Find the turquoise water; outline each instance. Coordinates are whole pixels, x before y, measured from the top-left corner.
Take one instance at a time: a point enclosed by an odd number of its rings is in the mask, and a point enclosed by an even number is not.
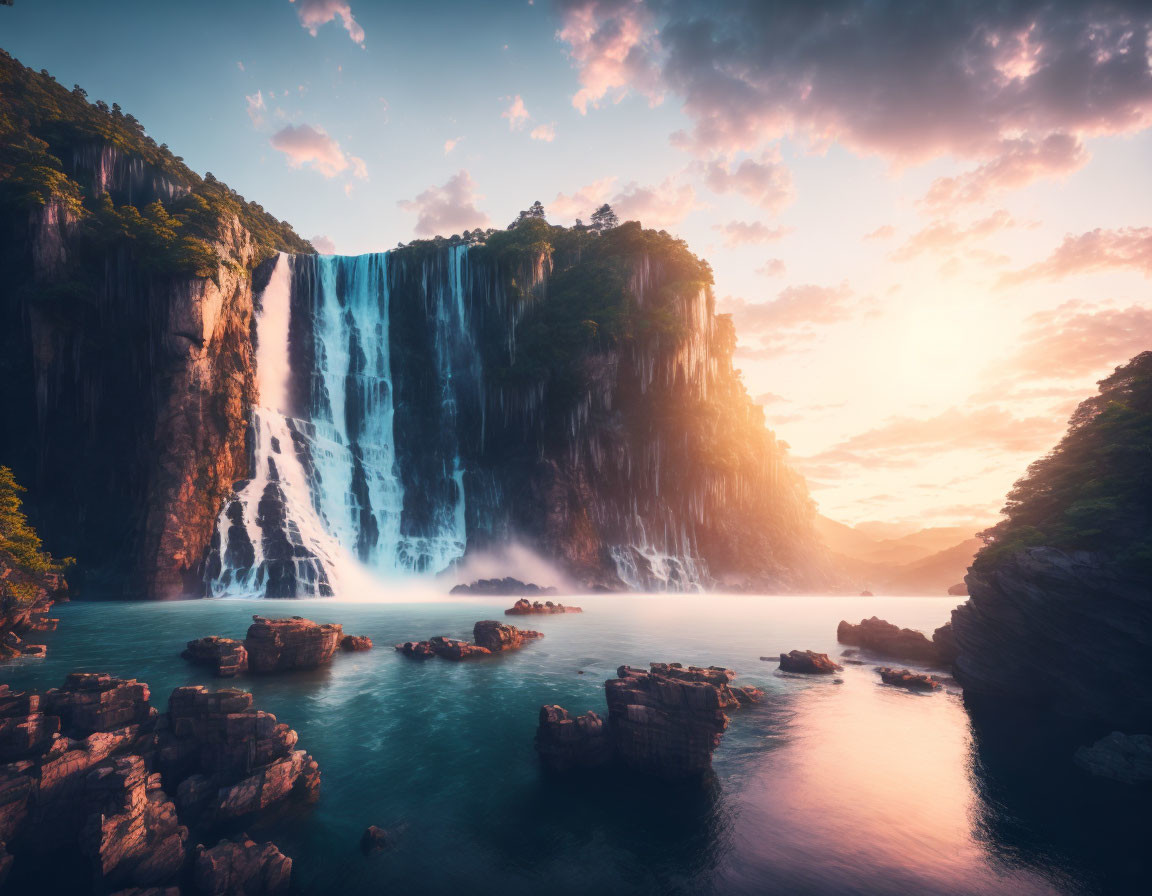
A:
[[[69,671],[102,671],[149,682],[154,704],[163,710],[172,687],[196,683],[227,687],[178,656],[187,639],[212,634],[242,637],[252,614],[301,615],[371,637],[378,646],[370,653],[338,655],[328,670],[235,681],[255,694],[257,705],[292,726],[323,769],[320,803],[246,828],[256,839],[272,839],[295,861],[294,882],[299,893],[451,892],[502,893],[933,894],[1095,892],[1103,873],[1039,822],[1029,828],[1030,797],[1017,806],[979,747],[958,691],[920,695],[882,686],[871,666],[847,666],[837,681],[783,675],[758,658],[797,648],[840,653],[835,624],[874,615],[928,632],[948,619],[954,598],[843,598],[723,596],[592,596],[579,598],[584,614],[531,618],[521,623],[542,630],[547,638],[512,654],[462,664],[404,659],[391,645],[438,634],[467,638],[476,619],[502,618],[510,599],[467,598],[421,603],[241,600],[140,603],[79,603],[59,607],[60,631],[46,635],[48,658],[5,667],[0,679],[17,688],[57,686]],[[736,714],[714,758],[715,776],[701,785],[673,787],[618,778],[554,779],[541,773],[532,746],[538,711],[544,702],[604,713],[603,681],[621,664],[643,665],[653,660],[726,665],[768,693],[764,703]],[[372,823],[394,832],[393,848],[374,858],[359,854],[359,836]]]

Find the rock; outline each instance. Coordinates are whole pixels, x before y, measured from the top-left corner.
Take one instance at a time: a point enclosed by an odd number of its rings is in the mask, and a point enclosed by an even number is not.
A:
[[[8,551],[0,549],[0,612],[0,659],[20,657],[42,657],[48,650],[44,645],[25,643],[20,636],[29,632],[41,632],[54,631],[59,623],[57,619],[47,617],[53,602],[67,602],[67,584],[62,574],[55,572],[39,572],[31,570]],[[8,596],[18,594],[19,598]]]
[[[1152,586],[1147,571],[1122,566],[1105,555],[1038,547],[1023,549],[993,562],[975,562],[967,575],[970,599],[952,612],[952,625],[958,654],[952,670],[965,695],[965,702],[1001,703],[1009,710],[1023,704],[1049,715],[1101,723],[1114,730],[1152,732]]]
[[[98,732],[107,732],[124,727],[154,722],[157,711],[149,705],[150,693],[148,686],[135,680],[118,679],[104,673],[71,673],[61,688],[49,690],[42,699],[44,712],[60,717],[62,733],[73,738],[85,738]]]
[[[299,736],[272,714],[253,709],[251,694],[233,688],[210,692],[201,686],[176,688],[169,699],[167,726],[160,731],[157,765],[167,781],[180,781],[174,798],[179,812],[191,823],[209,824],[250,815],[294,794],[310,801],[318,796],[320,777],[318,764],[303,750],[295,749]]]
[[[193,870],[193,879],[198,893],[207,896],[273,896],[288,892],[293,862],[272,843],[257,844],[244,833],[231,840],[220,840],[217,845],[209,849],[201,845],[197,846]]]
[[[371,638],[363,636],[344,635],[340,641],[340,648],[347,652],[357,652],[366,651],[372,649],[373,645]]]
[[[511,577],[506,577],[501,579],[482,579],[469,584],[458,584],[451,589],[450,594],[466,594],[499,596],[522,595],[532,596],[557,594],[556,587],[544,587],[531,583],[526,583]]]
[[[794,650],[789,653],[779,655],[779,668],[787,672],[811,674],[831,674],[837,671],[842,671],[842,667],[831,660],[828,655],[808,650],[804,651]]]
[[[506,615],[538,615],[551,614],[582,613],[582,608],[547,601],[543,603],[539,601],[531,602],[526,599],[521,599],[516,601],[513,607],[504,611]]]
[[[426,659],[435,656],[435,652],[428,641],[410,641],[395,645],[395,650],[402,653],[406,656],[419,659]]]
[[[494,653],[517,649],[523,646],[524,642],[543,638],[543,634],[537,631],[529,630],[523,630],[491,620],[485,620],[474,624],[473,639],[476,644]]]
[[[756,688],[731,689],[734,672],[720,667],[685,667],[680,664],[651,663],[649,672],[624,666],[617,670],[618,677],[604,683],[609,712],[606,723],[592,712],[573,718],[563,707],[551,705],[541,708],[535,746],[545,766],[554,771],[598,767],[616,762],[628,770],[667,779],[696,778],[711,769],[711,756],[729,722],[725,710],[733,710],[763,697]]]
[[[193,663],[211,667],[217,677],[226,678],[234,677],[248,670],[248,653],[243,643],[234,639],[210,636],[188,642],[181,656]]]
[[[254,673],[267,673],[303,669],[315,669],[330,662],[343,636],[342,626],[335,624],[321,624],[299,617],[271,619],[255,615],[244,642],[247,651],[250,671]]]
[[[874,596],[872,592],[868,590],[864,590],[860,592],[860,596],[865,597],[870,597]]]
[[[1075,762],[1081,768],[1094,775],[1108,778],[1127,784],[1140,784],[1152,782],[1152,735],[1143,734],[1129,735],[1115,731],[1090,746],[1081,747],[1075,751]]]
[[[429,647],[436,656],[455,661],[491,655],[491,651],[487,648],[465,641],[453,639],[443,636],[437,636],[430,639],[427,643]]]
[[[375,825],[371,825],[365,830],[360,841],[361,848],[365,855],[372,855],[382,852],[389,844],[389,838],[387,832],[383,829]]]
[[[874,616],[855,626],[843,620],[838,625],[837,638],[840,643],[860,646],[875,654],[895,659],[930,664],[941,664],[938,647],[922,633],[911,629],[903,629]]]
[[[936,649],[936,662],[943,667],[950,668],[959,654],[952,623],[948,622],[936,629],[933,634],[932,641]]]
[[[928,691],[941,688],[941,683],[930,675],[915,672],[905,669],[896,670],[889,667],[883,667],[878,670],[884,684],[902,687],[912,690],[921,690]]]
[[[950,586],[947,590],[948,595],[955,596],[967,596],[969,593],[967,584],[963,582]]]
[[[730,685],[729,690],[741,706],[762,702],[764,698],[764,693],[761,689],[749,686],[739,687]]]
[[[596,713],[591,711],[574,718],[562,706],[546,705],[540,709],[535,747],[545,767],[555,772],[565,772],[580,768],[598,768],[608,765],[615,757],[607,726]]]
[[[84,797],[87,817],[79,839],[80,851],[91,859],[96,879],[103,889],[116,889],[127,886],[147,887],[174,882],[185,864],[188,829],[179,823],[174,806],[161,788],[159,774],[149,774],[143,757],[133,755],[107,761],[88,773]]]

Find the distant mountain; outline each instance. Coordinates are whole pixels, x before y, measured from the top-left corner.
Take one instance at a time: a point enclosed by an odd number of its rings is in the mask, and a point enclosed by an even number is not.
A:
[[[843,575],[860,588],[887,594],[945,594],[948,588],[962,581],[973,558],[982,544],[971,527],[930,527],[893,537],[878,537],[898,530],[879,523],[869,523],[853,527],[820,515],[817,520],[817,530],[832,553]]]

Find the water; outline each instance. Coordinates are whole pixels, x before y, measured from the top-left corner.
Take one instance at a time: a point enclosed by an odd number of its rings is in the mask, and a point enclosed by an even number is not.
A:
[[[758,657],[801,647],[839,655],[835,623],[874,615],[929,632],[947,619],[955,599],[617,595],[580,597],[585,614],[521,619],[547,638],[513,654],[462,664],[404,659],[390,645],[439,634],[468,638],[475,620],[502,617],[511,599],[462,598],[422,603],[238,600],[149,603],[75,603],[59,607],[60,631],[46,635],[48,658],[4,667],[2,680],[16,688],[56,687],[70,671],[104,671],[149,682],[159,709],[175,686],[197,683],[250,688],[258,704],[292,726],[323,769],[320,803],[246,828],[256,839],[271,839],[294,860],[294,881],[299,893],[451,892],[653,894],[1072,894],[1102,890],[1125,842],[1111,831],[1105,811],[1086,824],[1070,772],[1037,789],[1052,803],[1037,814],[1034,794],[1019,792],[994,750],[982,750],[957,691],[922,695],[881,686],[872,666],[846,666],[841,681],[782,675]],[[543,703],[559,703],[571,711],[604,710],[603,683],[620,664],[642,665],[654,660],[726,665],[738,671],[737,681],[765,688],[766,702],[736,714],[714,758],[714,777],[700,785],[672,786],[617,778],[555,779],[541,773],[532,747],[537,713]],[[221,683],[178,657],[185,641],[211,633],[242,638],[252,614],[306,616],[374,639],[376,650],[337,656],[330,669]],[[394,846],[378,857],[361,856],[358,837],[372,823],[394,832]],[[1132,874],[1147,872],[1146,860],[1129,856]]]

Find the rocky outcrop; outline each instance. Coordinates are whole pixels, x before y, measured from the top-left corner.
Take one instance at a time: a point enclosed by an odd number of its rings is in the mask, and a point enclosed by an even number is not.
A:
[[[513,607],[504,611],[506,615],[541,615],[575,613],[581,613],[583,608],[547,601],[543,603],[539,601],[531,602],[526,599],[521,599],[516,601]]]
[[[967,596],[969,593],[967,584],[963,582],[951,586],[947,589],[947,593],[951,596]]]
[[[936,690],[942,687],[941,683],[930,675],[919,673],[906,669],[895,669],[888,667],[880,667],[878,671],[884,684],[901,687],[911,690],[924,691]]]
[[[430,658],[436,655],[434,649],[429,641],[410,641],[395,645],[395,650],[409,657],[419,659],[425,659]]]
[[[470,584],[458,584],[451,589],[450,594],[461,594],[499,596],[538,596],[553,595],[558,593],[558,589],[552,586],[542,586],[532,583],[526,583],[511,577],[505,577],[501,579],[483,579],[475,581]]]
[[[247,651],[250,671],[254,673],[282,672],[297,669],[313,669],[330,662],[343,637],[342,626],[335,624],[321,624],[296,616],[290,618],[270,619],[257,615],[248,630],[244,644]]]
[[[971,599],[953,611],[953,628],[959,655],[954,666],[955,676],[969,699],[1021,701],[1057,715],[1096,721],[1138,733],[1152,730],[1152,645],[1152,582],[1097,555],[1039,547],[1022,550],[996,564],[975,563],[967,578]]]
[[[523,630],[491,620],[486,620],[475,623],[473,633],[473,639],[476,644],[494,653],[518,649],[523,646],[525,642],[539,639],[544,637],[542,633],[532,630]]]
[[[211,636],[187,642],[187,648],[180,655],[194,664],[207,666],[212,668],[216,677],[231,678],[248,671],[248,653],[243,643],[234,639]]]
[[[375,825],[371,825],[363,833],[360,843],[362,852],[366,855],[372,855],[380,853],[388,847],[389,839],[387,832],[383,829]]]
[[[361,652],[369,650],[373,648],[373,643],[370,637],[362,636],[344,635],[340,641],[340,648],[346,652]]]
[[[695,778],[711,769],[711,757],[730,721],[725,713],[760,698],[760,692],[753,688],[739,689],[739,697],[729,685],[736,675],[730,670],[717,667],[685,667],[680,664],[651,663],[649,672],[622,665],[617,671],[618,677],[604,683],[609,711],[606,723],[593,711],[574,718],[562,707],[551,705],[541,708],[535,746],[546,767],[555,771],[599,767],[616,762],[628,770],[667,779]]]
[[[818,653],[810,650],[794,650],[786,654],[779,654],[779,667],[782,671],[795,673],[812,674],[831,674],[838,671],[842,671],[842,667],[830,659],[827,654]],[[761,660],[770,660],[770,657],[762,657]]]
[[[43,645],[27,643],[24,636],[37,632],[55,631],[59,620],[50,616],[51,608],[55,601],[68,601],[68,586],[62,574],[54,572],[32,572],[20,567],[8,553],[0,550],[0,660],[22,656],[42,656],[47,651]]]
[[[932,641],[919,631],[901,628],[875,616],[854,625],[842,619],[837,628],[837,639],[840,643],[857,646],[879,656],[911,662],[940,666],[948,666],[952,657],[950,630],[942,631],[938,629]]]
[[[42,695],[14,692],[0,685],[0,872],[14,858],[77,850],[91,862],[97,891],[147,891],[176,885],[187,864],[190,827],[205,831],[222,822],[251,815],[291,796],[312,800],[319,790],[319,766],[302,750],[295,749],[298,735],[271,715],[254,709],[251,695],[234,689],[211,693],[200,687],[176,689],[164,715],[150,706],[148,685],[103,674],[72,674],[61,687]]]
[[[289,891],[292,860],[282,854],[273,843],[257,844],[244,833],[230,840],[220,840],[212,849],[197,845],[193,868],[193,879],[197,894],[204,896],[238,896],[245,893],[254,896],[275,896]]]
[[[1078,766],[1091,774],[1112,779],[1127,784],[1140,784],[1152,782],[1152,735],[1127,735],[1121,732],[1113,732],[1091,745],[1079,748],[1075,754],[1075,761]]]
[[[180,781],[174,798],[182,817],[193,823],[212,823],[251,815],[293,794],[310,801],[318,795],[320,780],[319,765],[303,750],[294,749],[299,736],[272,714],[254,709],[252,694],[234,689],[211,692],[200,686],[178,688],[171,694],[166,726],[159,731],[157,764],[166,780]]]

